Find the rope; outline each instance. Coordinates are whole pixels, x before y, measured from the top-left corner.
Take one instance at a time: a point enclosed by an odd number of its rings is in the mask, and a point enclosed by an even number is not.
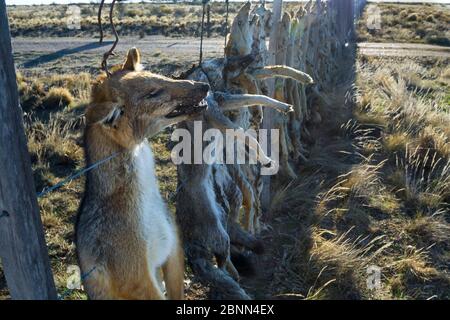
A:
[[[73,180],[78,178],[89,171],[94,169],[104,163],[112,159],[117,156],[121,152],[116,152],[111,155],[98,161],[91,165],[80,170],[76,172],[72,175],[62,181],[51,187],[45,189],[39,193],[37,195],[38,198],[42,197],[49,193],[54,191],[60,188]]]
[[[64,180],[52,187],[45,189],[37,195],[38,198],[43,196],[60,188],[71,181],[78,178],[89,171],[94,169],[104,163],[112,159],[122,152],[116,152],[111,155],[98,161],[91,165],[83,169],[78,171]],[[81,274],[80,281],[82,281],[89,277],[96,268],[97,267],[93,267],[93,268],[84,274]],[[64,300],[65,297],[75,289],[67,289],[57,298],[60,300]]]

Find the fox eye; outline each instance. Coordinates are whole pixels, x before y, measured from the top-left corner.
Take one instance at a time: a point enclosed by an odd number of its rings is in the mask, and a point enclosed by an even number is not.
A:
[[[145,94],[144,97],[144,98],[149,99],[154,98],[160,95],[163,91],[163,89],[156,89],[150,92]]]

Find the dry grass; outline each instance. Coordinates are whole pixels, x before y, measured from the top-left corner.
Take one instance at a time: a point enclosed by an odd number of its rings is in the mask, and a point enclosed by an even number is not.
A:
[[[316,141],[308,145],[308,161],[299,167],[299,180],[274,183],[278,191],[274,196],[269,218],[264,221],[267,231],[262,234],[268,245],[268,251],[263,257],[260,279],[255,279],[247,289],[259,298],[276,297],[294,299],[450,299],[449,253],[450,245],[450,175],[449,152],[450,122],[450,76],[449,61],[436,59],[370,58],[358,57],[356,85],[349,83],[328,92],[335,103],[328,108],[322,108],[322,124],[307,127]],[[22,105],[27,112],[25,121],[37,192],[56,183],[84,165],[81,134],[84,123],[83,117],[84,107],[89,97],[91,74],[67,72],[62,75],[35,73],[28,70],[17,76]],[[66,293],[67,265],[76,264],[73,240],[74,219],[83,190],[83,178],[73,182],[39,200],[52,267],[60,294]],[[166,132],[153,140],[161,189],[171,208],[176,188],[176,169],[169,160],[168,136]],[[56,88],[65,88],[74,99],[68,107],[48,110],[42,102]],[[370,289],[367,285],[367,269],[375,265],[381,269],[381,288]],[[70,291],[65,299],[86,299],[83,291]],[[0,268],[0,297],[8,296]],[[201,296],[202,288],[190,287],[189,298]],[[354,95],[355,103],[346,103],[343,96],[347,90]],[[179,62],[174,68],[184,67]],[[138,12],[129,12],[136,17]]]
[[[395,245],[399,258],[389,257],[390,262],[387,266],[391,273],[387,281],[391,286],[391,292],[393,298],[447,298],[450,282],[448,265],[444,264],[449,246],[449,220],[450,182],[449,131],[450,119],[445,96],[450,92],[450,87],[442,81],[442,65],[448,65],[448,60],[438,60],[432,65],[428,59],[424,61],[411,59],[374,59],[358,65],[358,106],[373,117],[380,117],[387,120],[380,135],[382,142],[382,148],[378,157],[387,161],[381,175],[384,188],[393,192],[398,200],[398,207],[393,212],[393,221],[385,221],[381,226],[392,229],[387,233],[395,234],[399,242]],[[433,91],[409,85],[415,76],[426,79],[435,87]],[[368,105],[365,95],[369,95],[372,99]]]
[[[84,104],[88,101],[90,93],[90,87],[91,77],[89,73],[69,74],[65,74],[61,75],[57,74],[36,74],[30,73],[25,76],[19,72],[17,75],[17,82],[19,90],[21,106],[25,113],[31,113],[44,110],[48,112]]]
[[[36,192],[40,192],[46,188],[54,185],[85,166],[82,145],[82,134],[84,126],[84,110],[90,95],[91,74],[83,72],[77,74],[69,73],[59,74],[25,70],[17,73],[17,81],[19,90],[21,105],[24,111],[24,120],[35,183]],[[82,177],[39,199],[39,205],[53,273],[58,291],[66,299],[86,299],[84,292],[76,290],[67,290],[66,282],[70,274],[67,269],[69,265],[77,265],[74,242],[74,231],[75,217],[84,189],[84,178]],[[157,173],[162,193],[168,202],[170,207],[174,209],[173,199],[176,187],[176,169],[170,160],[170,152],[167,146],[169,138],[169,130],[154,138],[152,142],[154,147]],[[0,299],[9,296],[2,271],[0,266]],[[176,64],[173,68],[179,68]]]
[[[370,4],[366,9],[363,17],[358,24],[358,37],[359,41],[375,42],[401,42],[424,43],[446,46],[450,46],[450,33],[448,27],[450,19],[450,10],[447,5],[431,4],[380,4]],[[380,12],[381,22],[380,29],[372,29],[370,22],[368,27],[367,21],[372,21],[369,17],[377,12]]]
[[[70,91],[65,88],[57,87],[53,87],[55,88],[51,88],[44,98],[42,102],[43,107],[46,109],[55,109],[68,107],[71,103],[72,104],[74,99]]]
[[[148,35],[161,35],[177,37],[186,36],[199,36],[202,11],[201,1],[178,3],[117,3],[115,13],[115,24],[120,36],[138,36],[142,38]],[[98,3],[93,4],[77,4],[81,9],[80,31],[67,28],[68,5],[48,5],[8,6],[8,16],[12,36],[35,37],[65,37],[69,36],[84,37],[99,36],[97,22]],[[216,2],[211,5],[209,30],[211,36],[225,36],[225,23],[226,7],[224,2]],[[229,2],[229,24],[244,1],[243,2]],[[104,28],[107,34],[111,34],[108,21],[109,6],[105,5],[103,13]],[[286,9],[299,8],[296,3],[286,3]],[[272,6],[268,2],[268,7]]]
[[[450,290],[450,270],[448,264],[450,241],[449,191],[450,183],[448,143],[450,120],[445,98],[449,92],[449,86],[444,81],[448,60],[384,58],[372,58],[358,57],[356,85],[352,87],[355,105],[338,99],[328,112],[332,117],[322,114],[323,124],[308,129],[317,140],[309,149],[309,161],[300,167],[300,179],[281,186],[275,195],[271,212],[275,215],[269,232],[265,233],[269,243],[275,243],[268,254],[265,279],[270,279],[266,289],[260,287],[256,288],[286,299],[448,299]],[[373,289],[367,286],[368,270],[373,266],[381,268],[381,287]],[[434,88],[433,92],[412,84],[413,79],[427,80]],[[347,90],[350,85],[337,90]],[[334,98],[340,95],[330,92]]]
[[[141,36],[159,34],[175,36],[181,36],[185,35],[198,36],[200,31],[199,26],[202,10],[201,2],[195,3],[172,4],[146,3],[117,3],[115,12],[116,26],[121,35],[136,35]],[[49,5],[17,6],[8,6],[10,27],[13,36],[87,36],[98,35],[97,16],[98,4],[77,4],[81,9],[81,30],[72,30],[67,27],[66,21],[68,6],[64,5],[53,6]],[[224,31],[225,4],[216,3],[211,8],[211,34],[216,35],[222,35]],[[109,6],[106,4],[103,16],[105,23],[105,30],[110,34],[108,22]],[[230,3],[230,14],[231,20],[241,4]]]

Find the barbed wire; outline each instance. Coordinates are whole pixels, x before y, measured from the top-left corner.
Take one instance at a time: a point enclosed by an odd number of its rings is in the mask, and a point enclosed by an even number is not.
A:
[[[40,198],[51,192],[52,192],[60,188],[66,184],[80,177],[84,174],[96,168],[102,164],[112,159],[122,152],[116,152],[111,155],[96,162],[91,165],[84,168],[76,172],[62,181],[51,187],[45,188],[44,190],[37,194],[37,197]]]
[[[58,300],[62,300],[75,290],[77,289],[66,288],[66,290],[60,295],[58,295]],[[96,267],[93,267],[92,269],[85,273],[80,276],[80,282],[82,282],[91,275],[94,270],[95,272]]]

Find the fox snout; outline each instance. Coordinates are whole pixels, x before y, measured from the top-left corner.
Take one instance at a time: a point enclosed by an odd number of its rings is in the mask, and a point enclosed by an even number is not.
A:
[[[172,92],[170,96],[173,103],[169,113],[165,117],[170,119],[174,124],[173,119],[179,119],[178,121],[186,120],[186,116],[194,116],[204,111],[207,107],[206,101],[205,99],[210,89],[209,85],[205,83],[186,80],[180,80],[173,83],[174,87],[170,87],[168,91]]]
[[[207,94],[211,87],[207,84],[202,82],[198,82],[187,80],[181,80],[176,83],[175,87],[171,92],[171,97],[174,99],[183,99],[188,100],[199,101],[206,97]]]
[[[194,89],[193,94],[196,98],[195,100],[201,99],[199,100],[205,99],[207,95],[210,88],[209,84],[204,83],[200,82],[195,82],[194,85]]]
[[[209,84],[200,82],[195,83],[199,86],[199,90],[204,94],[208,94],[207,93],[210,89],[210,88]]]

